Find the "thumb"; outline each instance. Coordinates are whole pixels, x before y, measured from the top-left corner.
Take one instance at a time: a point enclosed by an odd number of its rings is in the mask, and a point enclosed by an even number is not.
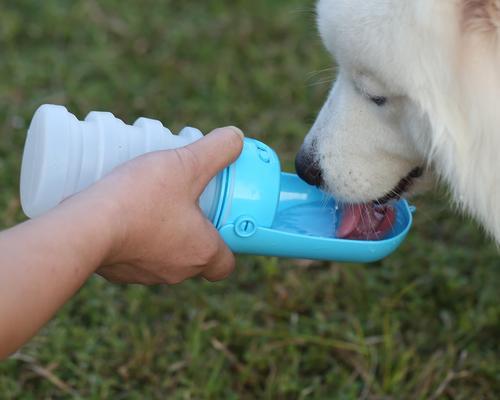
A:
[[[197,195],[201,194],[211,180],[216,174],[236,160],[242,151],[244,134],[240,129],[235,127],[225,127],[216,129],[201,139],[179,150],[187,157],[191,159],[191,170],[193,181],[196,183],[194,189]]]

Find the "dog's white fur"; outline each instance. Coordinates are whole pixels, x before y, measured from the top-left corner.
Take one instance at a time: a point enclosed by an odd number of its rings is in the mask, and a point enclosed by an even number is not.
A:
[[[357,203],[370,201],[384,196],[416,166],[428,166],[427,178],[433,170],[450,185],[456,202],[473,214],[500,242],[500,0],[320,0],[317,7],[319,30],[328,50],[334,55],[339,67],[337,81],[313,128],[306,138],[304,147],[315,154],[321,168],[326,188],[342,201]],[[387,97],[386,106],[376,106],[370,97]]]

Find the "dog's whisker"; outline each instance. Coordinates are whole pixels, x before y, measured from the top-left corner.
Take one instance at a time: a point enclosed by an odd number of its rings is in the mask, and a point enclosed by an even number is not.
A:
[[[315,7],[304,7],[300,8],[298,7],[290,11],[291,14],[313,14],[315,17],[316,15],[316,11]]]
[[[334,79],[328,79],[326,80],[319,81],[311,83],[310,83],[306,86],[311,87],[320,86],[328,84],[332,84],[334,81]]]
[[[313,71],[307,74],[307,79],[312,79],[318,76],[323,74],[330,73],[334,74],[336,72],[336,68],[334,67],[328,67],[330,68],[320,69],[322,70]]]

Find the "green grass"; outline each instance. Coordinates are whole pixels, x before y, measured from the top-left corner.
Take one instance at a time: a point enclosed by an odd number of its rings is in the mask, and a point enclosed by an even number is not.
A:
[[[374,265],[311,264],[259,257],[239,257],[237,271],[228,281],[216,285],[196,280],[176,287],[147,288],[113,286],[96,277],[91,280],[48,326],[13,359],[0,364],[0,399],[165,399],[496,399],[500,390],[500,311],[499,298],[500,276],[498,251],[474,225],[449,211],[446,197],[438,194],[418,201],[415,227],[403,247],[391,257]],[[46,101],[65,104],[80,117],[95,109],[110,110],[130,123],[138,116],[156,117],[175,129],[191,123],[205,131],[220,125],[235,124],[277,149],[288,168],[327,92],[331,72],[314,74],[332,65],[316,36],[312,1],[296,0],[120,0],[16,0],[0,4],[0,226],[6,228],[23,219],[19,208],[18,189],[19,162],[26,128],[36,107]]]

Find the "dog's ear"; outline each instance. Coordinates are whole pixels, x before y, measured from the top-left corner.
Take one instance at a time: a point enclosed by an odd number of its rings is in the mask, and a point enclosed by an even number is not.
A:
[[[499,35],[500,29],[500,0],[462,0],[463,29],[467,32],[475,32],[495,34]]]

